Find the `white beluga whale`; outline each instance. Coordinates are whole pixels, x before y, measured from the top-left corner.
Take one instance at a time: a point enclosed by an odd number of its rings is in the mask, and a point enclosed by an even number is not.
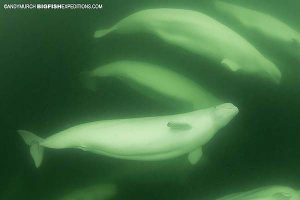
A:
[[[36,166],[39,167],[42,163],[44,148],[60,149],[69,148],[77,148],[86,151],[98,154],[123,159],[149,161],[171,159],[188,153],[188,159],[191,164],[195,164],[202,157],[202,146],[206,144],[215,134],[219,129],[227,125],[238,112],[238,108],[229,102],[218,106],[186,113],[166,116],[151,117],[127,119],[107,120],[81,124],[57,133],[45,139],[39,137],[30,132],[22,130],[17,131],[22,137],[26,144],[30,146],[30,152]]]
[[[134,33],[149,33],[153,34],[166,42],[180,47],[195,54],[203,56],[213,60],[233,72],[242,72],[249,75],[256,76],[279,83],[281,78],[281,73],[273,63],[265,57],[252,45],[245,39],[231,29],[212,18],[202,13],[190,10],[178,9],[150,9],[137,12],[121,20],[109,29],[99,30],[95,32],[94,37],[99,38],[111,33],[125,34]]]
[[[265,186],[267,187],[263,187],[252,190],[246,192],[242,192],[234,194],[229,195],[222,198],[216,199],[219,200],[300,200],[299,192],[289,187],[283,186]]]
[[[296,55],[300,60],[300,33],[298,32],[287,24],[279,19],[266,13],[247,8],[229,3],[222,1],[215,0],[214,3],[217,10],[229,16],[237,21],[245,28],[261,36],[264,40],[268,40],[273,42],[272,44],[276,43],[280,45],[280,49],[284,49],[290,53]]]
[[[161,96],[169,98],[168,104],[175,102],[183,103],[194,109],[206,108],[223,103],[199,85],[177,73],[159,66],[142,62],[130,61],[123,60],[107,64],[96,68],[84,74],[87,86],[94,90],[95,90],[95,79],[100,77],[114,77],[124,82],[133,88],[146,95],[158,100],[162,100]]]

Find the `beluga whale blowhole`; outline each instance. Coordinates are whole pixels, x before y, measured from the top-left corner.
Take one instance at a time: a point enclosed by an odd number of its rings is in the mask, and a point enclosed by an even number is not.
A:
[[[241,72],[248,75],[254,76],[273,81],[271,82],[279,83],[281,78],[281,73],[277,67],[272,62],[266,58],[252,45],[245,39],[231,29],[212,18],[202,13],[190,10],[178,9],[171,9],[163,8],[161,9],[154,9],[142,10],[124,18],[110,28],[96,31],[94,35],[95,38],[100,38],[110,33],[126,34],[135,33],[150,33],[170,44],[178,46],[188,51],[211,59],[233,72]]]
[[[229,102],[218,106],[186,113],[166,116],[151,117],[127,119],[107,120],[81,124],[59,132],[45,139],[43,139],[28,131],[22,130],[18,130],[18,132],[24,140],[26,144],[30,146],[30,152],[37,168],[41,165],[43,158],[44,148],[58,149],[71,148],[75,148],[94,153],[121,159],[150,161],[171,159],[188,153],[188,159],[191,164],[197,163],[202,155],[202,146],[206,144],[216,133],[220,129],[228,124],[238,113],[238,108]]]

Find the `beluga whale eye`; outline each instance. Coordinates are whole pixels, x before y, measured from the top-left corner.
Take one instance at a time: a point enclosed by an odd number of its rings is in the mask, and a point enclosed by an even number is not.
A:
[[[172,129],[177,130],[188,130],[192,128],[193,127],[189,124],[184,122],[178,122],[170,121],[172,122],[168,122],[167,125],[169,127]]]
[[[290,200],[292,198],[291,194],[282,192],[279,192],[272,195],[274,199],[275,200]]]

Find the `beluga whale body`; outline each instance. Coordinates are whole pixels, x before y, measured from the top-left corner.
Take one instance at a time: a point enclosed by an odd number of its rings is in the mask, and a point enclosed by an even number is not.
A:
[[[111,33],[125,34],[136,33],[149,33],[153,34],[166,42],[180,47],[195,54],[203,56],[213,60],[233,72],[239,71],[249,75],[256,76],[279,83],[281,78],[281,73],[275,65],[261,54],[258,50],[245,39],[231,29],[212,18],[202,13],[190,10],[178,9],[149,9],[137,12],[121,20],[109,29],[99,30],[95,32],[94,37],[99,38]]]
[[[122,81],[141,93],[158,100],[167,99],[168,104],[175,102],[181,103],[191,108],[196,109],[206,108],[223,103],[199,85],[177,73],[160,66],[143,62],[123,60],[110,63],[96,68],[88,72],[83,73],[86,86],[93,90],[96,90],[95,79],[106,77],[113,77]],[[161,98],[161,96],[166,97],[168,98]]]
[[[215,134],[219,129],[227,125],[238,112],[238,110],[232,103],[226,103],[218,106],[186,113],[166,116],[125,119],[99,121],[78,125],[55,134],[45,139],[39,137],[30,132],[22,130],[17,131],[22,137],[26,144],[30,146],[30,152],[37,168],[41,165],[43,157],[43,152],[44,148],[60,149],[69,148],[77,148],[86,151],[98,154],[122,159],[151,161],[168,159],[188,154],[188,159],[193,165],[201,158],[202,152],[202,146],[208,142]]]
[[[256,35],[260,35],[264,40],[271,41],[272,44],[277,43],[280,48],[296,56],[300,59],[300,33],[298,32],[287,24],[279,19],[266,13],[247,8],[229,3],[222,1],[215,0],[214,3],[217,10],[234,19],[240,23],[244,28],[255,33]]]
[[[216,199],[219,200],[298,200],[300,199],[299,192],[289,187],[285,186],[267,186],[244,192],[237,193],[229,195],[228,195],[222,198]]]

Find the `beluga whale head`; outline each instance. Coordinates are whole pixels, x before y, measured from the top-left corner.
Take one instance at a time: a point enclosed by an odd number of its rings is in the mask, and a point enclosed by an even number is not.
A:
[[[225,103],[218,106],[216,106],[214,111],[213,114],[215,118],[216,127],[221,128],[225,126],[237,115],[239,111],[237,107],[230,103]]]
[[[261,65],[261,69],[263,69],[259,75],[260,77],[268,79],[278,84],[281,82],[281,78],[282,76],[280,71],[273,62],[270,61],[266,59],[263,59],[259,64]]]

